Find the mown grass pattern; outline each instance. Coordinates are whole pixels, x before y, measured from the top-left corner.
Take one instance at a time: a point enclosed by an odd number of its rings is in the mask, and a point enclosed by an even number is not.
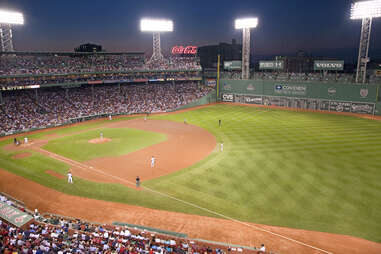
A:
[[[358,236],[372,241],[381,242],[381,166],[381,122],[346,116],[267,109],[242,106],[215,105],[195,110],[162,116],[151,116],[155,118],[181,122],[186,118],[188,123],[197,125],[208,130],[215,135],[218,141],[224,143],[224,152],[215,151],[207,158],[188,168],[167,176],[145,182],[143,185],[234,218],[245,221]],[[50,187],[69,194],[133,204],[160,209],[212,216],[213,215],[146,191],[137,192],[117,184],[100,184],[78,179],[74,188],[69,187],[64,180],[60,180],[45,174],[42,170],[48,167],[59,172],[66,172],[69,166],[38,154],[19,160],[11,159],[12,153],[0,151],[0,167],[8,170]],[[222,119],[222,128],[218,127],[218,119]],[[1,141],[0,145],[11,142]]]

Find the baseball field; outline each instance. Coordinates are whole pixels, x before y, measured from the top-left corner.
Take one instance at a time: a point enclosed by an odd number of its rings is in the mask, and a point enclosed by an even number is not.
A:
[[[19,136],[20,141],[26,135],[31,142],[17,146],[13,145],[13,136],[0,140],[0,171],[7,171],[61,193],[88,198],[174,212],[214,217],[223,216],[245,222],[349,235],[381,243],[381,122],[350,116],[220,104],[167,114],[150,115],[146,121],[143,116],[123,117],[112,120],[97,120],[67,127],[26,134]],[[66,174],[70,169],[73,173],[74,184],[67,184]],[[137,175],[142,179],[142,187],[136,189],[134,180]],[[155,167],[150,167],[149,161],[153,155],[156,160]],[[221,152],[220,142],[224,144]],[[26,184],[24,191],[29,192]]]

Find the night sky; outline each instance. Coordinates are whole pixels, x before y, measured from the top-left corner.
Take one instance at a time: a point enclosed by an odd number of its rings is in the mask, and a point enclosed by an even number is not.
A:
[[[240,31],[234,29],[234,19],[238,17],[255,16],[259,17],[259,24],[257,28],[252,30],[252,49],[257,57],[264,57],[270,55],[293,55],[298,50],[303,50],[316,56],[340,57],[347,60],[356,58],[358,47],[361,25],[361,20],[349,20],[351,0],[194,0],[190,1],[182,0],[37,0],[0,0],[0,8],[19,11],[24,13],[25,25],[14,28],[14,45],[17,50],[31,50],[46,51],[50,50],[73,51],[73,48],[83,43],[90,42],[102,45],[107,52],[123,51],[144,51],[148,53],[152,51],[152,34],[139,32],[139,20],[143,17],[167,18],[174,20],[174,32],[162,34],[162,51],[168,51],[173,45],[193,45],[200,46],[214,44],[221,42],[230,42],[235,37],[240,44],[242,35]],[[381,58],[381,18],[373,21],[370,49],[370,56],[374,58]]]

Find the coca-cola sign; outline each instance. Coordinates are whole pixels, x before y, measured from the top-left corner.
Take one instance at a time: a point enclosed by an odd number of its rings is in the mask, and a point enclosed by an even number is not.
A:
[[[193,55],[197,54],[197,46],[185,46],[187,47],[181,46],[174,46],[171,51],[173,55],[174,54],[180,54]]]

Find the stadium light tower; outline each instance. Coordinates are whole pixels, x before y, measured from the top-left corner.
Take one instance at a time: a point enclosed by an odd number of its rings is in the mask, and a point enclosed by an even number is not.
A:
[[[150,61],[156,61],[161,60],[163,59],[163,55],[161,53],[160,32],[172,32],[173,30],[173,23],[171,20],[155,19],[141,19],[140,26],[141,31],[146,32],[152,32],[153,34],[153,53],[151,57]]]
[[[0,10],[0,50],[4,52],[10,52],[14,51],[13,45],[12,34],[12,25],[20,25],[24,24],[24,21],[23,14],[16,12],[12,12],[4,10]]]
[[[368,54],[370,38],[372,19],[373,18],[381,17],[381,0],[372,0],[368,1],[361,1],[353,3],[351,9],[351,19],[362,19],[362,24],[360,42],[358,60],[356,76],[356,83],[361,83],[359,82],[365,83],[366,79],[367,65],[368,60],[369,62]]]
[[[242,79],[249,79],[249,75],[250,53],[250,28],[254,28],[257,27],[258,22],[258,18],[246,18],[242,19],[236,19],[235,22],[235,29],[242,29],[243,31],[242,52]]]

